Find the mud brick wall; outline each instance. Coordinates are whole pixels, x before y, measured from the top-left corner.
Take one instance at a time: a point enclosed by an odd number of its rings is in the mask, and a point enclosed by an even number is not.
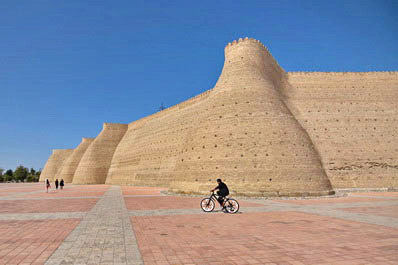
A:
[[[397,187],[398,158],[398,72],[342,73],[321,73],[285,72],[262,43],[256,40],[245,38],[228,44],[225,49],[225,62],[221,75],[214,88],[179,104],[129,124],[104,124],[104,129],[85,151],[79,146],[61,169],[61,175],[71,180],[73,167],[78,164],[73,176],[73,183],[90,184],[104,183],[111,184],[167,187],[172,191],[183,193],[207,193],[209,189],[215,186],[215,180],[220,177],[229,184],[233,193],[251,196],[287,196],[332,194],[334,188],[380,188]],[[55,161],[59,160],[53,154],[47,163],[55,169]]]
[[[60,174],[57,176],[62,179],[67,183],[71,183],[73,179],[74,174],[81,159],[87,149],[94,140],[96,138],[82,138],[82,140],[78,147],[76,147],[71,155],[64,162],[60,170]]]
[[[125,133],[127,129],[127,124],[105,123],[104,122],[102,131],[89,146],[80,161],[74,175],[72,184],[101,184],[105,183],[106,178],[113,155],[116,148]]]
[[[40,176],[40,181],[46,181],[44,180],[48,179],[53,182],[56,178],[59,178],[60,170],[62,169],[62,165],[67,158],[73,153],[73,149],[54,149],[52,153],[46,163],[44,167]]]
[[[214,186],[215,180],[219,177],[230,183],[237,194],[256,195],[330,194],[332,187],[322,167],[319,156],[306,132],[296,120],[282,100],[279,87],[288,77],[261,43],[252,39],[242,39],[227,46],[225,50],[226,58],[222,74],[215,88],[189,102],[133,123],[117,148],[108,175],[107,184],[159,185],[168,186],[174,191],[192,193],[207,192],[210,187]]]
[[[398,72],[338,73],[311,73],[299,72],[288,74],[290,86],[286,88],[285,94],[292,107],[296,109],[296,116],[302,125],[307,131],[319,151],[324,167],[334,188],[385,188],[398,186]]]

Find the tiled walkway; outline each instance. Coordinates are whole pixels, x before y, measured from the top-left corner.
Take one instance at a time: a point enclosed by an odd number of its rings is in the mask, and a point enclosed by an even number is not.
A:
[[[212,213],[205,213],[199,209],[200,197],[165,195],[163,188],[137,187],[125,187],[102,185],[68,186],[63,190],[45,192],[42,184],[0,184],[0,264],[151,264],[287,264],[398,264],[398,192],[353,193],[343,197],[288,200],[239,199],[241,209],[238,214],[224,214],[218,210]]]

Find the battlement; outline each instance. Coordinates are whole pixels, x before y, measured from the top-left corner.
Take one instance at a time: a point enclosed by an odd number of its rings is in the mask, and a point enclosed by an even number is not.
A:
[[[359,76],[367,76],[371,75],[384,76],[398,76],[398,71],[380,71],[360,72],[319,72],[317,71],[313,72],[307,71],[309,72],[303,71],[296,71],[292,72],[287,72],[288,76],[303,76],[301,75],[324,76],[326,75],[331,76],[346,76],[350,75]]]
[[[70,151],[72,151],[75,149],[53,149],[52,152],[54,154],[59,154]]]
[[[269,58],[272,63],[275,67],[276,68],[283,73],[285,73],[285,71],[274,58],[269,50],[263,43],[256,39],[246,37],[244,38],[239,38],[238,40],[234,40],[234,41],[227,44],[225,48],[225,61],[227,62],[230,58],[235,56],[243,58],[247,53],[247,49],[249,49],[256,50],[264,55]],[[252,59],[254,58],[249,58]]]
[[[92,141],[96,138],[92,138],[84,137],[82,139],[82,143],[84,142],[91,141]]]
[[[103,123],[103,129],[123,129],[127,127],[128,126],[127,124],[115,123]]]

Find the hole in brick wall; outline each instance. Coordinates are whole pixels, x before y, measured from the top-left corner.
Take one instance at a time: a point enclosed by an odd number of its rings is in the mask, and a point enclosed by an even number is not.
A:
[[[272,178],[270,178],[269,181],[272,181]]]
[[[223,116],[219,116],[220,120],[222,117]]]
[[[200,159],[200,156],[197,158]]]
[[[210,160],[212,157],[213,156],[210,156]]]
[[[217,134],[215,134],[214,137],[217,137]]]
[[[198,180],[199,179],[195,179],[196,183]],[[203,168],[202,167],[202,169],[203,169]]]
[[[241,154],[241,157],[243,157],[243,154]]]
[[[237,166],[233,167],[236,169],[237,169]]]
[[[202,146],[203,150],[205,147],[206,146]]]
[[[217,144],[215,144],[214,147],[217,148]]]

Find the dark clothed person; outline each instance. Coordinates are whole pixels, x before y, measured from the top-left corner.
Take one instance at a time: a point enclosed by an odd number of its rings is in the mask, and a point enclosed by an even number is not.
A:
[[[58,189],[59,183],[58,179],[55,180],[55,185],[56,189]]]
[[[223,208],[224,210],[224,200],[227,195],[229,195],[229,190],[226,184],[221,181],[221,179],[217,179],[218,186],[211,190],[213,193],[216,190],[218,190],[217,193],[219,196],[217,199],[219,203]]]
[[[60,189],[63,189],[64,185],[64,181],[62,178],[60,181]]]

